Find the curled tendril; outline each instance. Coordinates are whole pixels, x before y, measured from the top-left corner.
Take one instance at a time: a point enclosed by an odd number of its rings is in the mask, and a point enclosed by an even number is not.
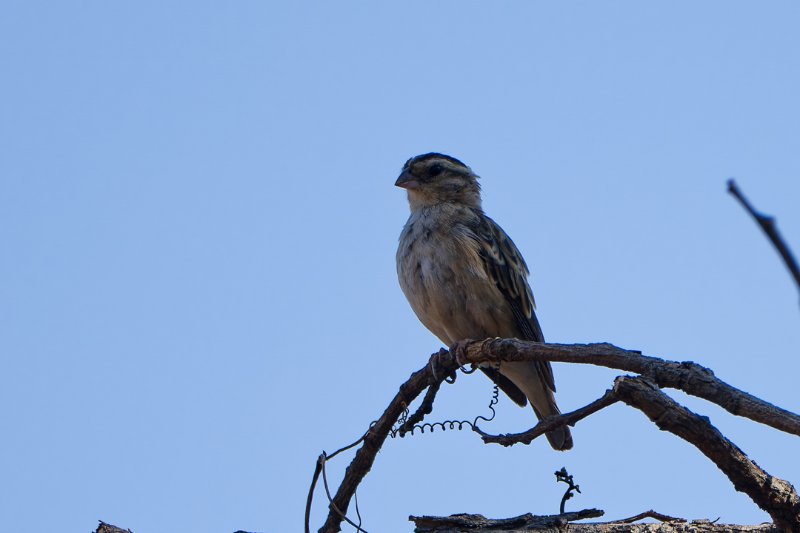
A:
[[[496,383],[493,387],[492,397],[488,407],[491,413],[488,417],[481,415],[476,416],[473,421],[463,420],[448,420],[440,422],[416,424],[408,428],[404,427],[410,416],[408,405],[403,404],[403,411],[394,426],[390,429],[389,434],[393,439],[398,436],[403,437],[406,433],[414,435],[416,430],[423,434],[427,430],[433,433],[437,427],[444,431],[448,429],[453,430],[462,430],[465,425],[475,431],[479,420],[487,422],[492,421],[496,415],[496,411],[494,407],[499,401],[499,389]],[[341,453],[351,449],[363,442],[378,421],[373,421],[366,432],[356,441],[337,450],[329,455],[323,452],[318,459],[316,468],[306,505],[306,514],[305,531],[310,532],[309,518],[314,488],[321,472],[326,494],[331,507],[342,519],[355,528],[357,532],[366,533],[362,526],[362,519],[358,504],[357,494],[354,493],[357,522],[349,518],[335,506],[327,481],[326,463]],[[466,374],[474,373],[477,368],[474,364],[469,370],[462,365],[459,369]],[[444,379],[449,383],[454,383],[456,374],[454,373]],[[496,367],[499,371],[499,363]],[[432,367],[432,372],[436,373]]]
[[[472,421],[466,420],[448,420],[430,423],[428,422],[413,425],[409,428],[405,428],[401,434],[400,430],[404,427],[409,415],[408,407],[406,407],[396,423],[389,433],[390,438],[402,437],[406,434],[414,435],[417,430],[422,434],[429,430],[432,434],[438,427],[443,431],[449,430],[462,430],[465,426],[473,430],[477,428],[478,421],[490,422],[495,418],[496,414],[495,406],[499,401],[499,389],[496,383],[493,387],[492,396],[488,407],[491,412],[489,416],[478,415]],[[469,370],[462,366],[460,370],[466,374],[472,374],[478,367],[474,366]]]

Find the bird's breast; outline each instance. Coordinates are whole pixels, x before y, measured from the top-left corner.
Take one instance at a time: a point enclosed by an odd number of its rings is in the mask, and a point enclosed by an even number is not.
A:
[[[411,216],[401,235],[397,255],[398,278],[402,289],[415,313],[424,325],[448,345],[465,338],[481,338],[492,335],[498,335],[499,322],[505,321],[508,311],[506,303],[496,286],[488,280],[476,240],[462,224],[443,224],[441,219]]]

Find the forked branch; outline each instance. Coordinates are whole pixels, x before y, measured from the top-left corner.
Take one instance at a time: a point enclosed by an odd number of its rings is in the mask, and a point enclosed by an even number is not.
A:
[[[690,361],[678,362],[643,355],[637,351],[625,350],[607,343],[583,344],[548,344],[512,339],[495,338],[482,341],[465,341],[453,347],[462,363],[478,364],[483,363],[495,364],[499,361],[544,361],[588,364],[632,372],[649,378],[662,388],[680,389],[689,394],[711,401],[733,414],[754,420],[785,432],[800,436],[800,416],[749,394],[722,381],[709,369]]]
[[[444,379],[458,369],[455,359],[448,351],[442,350],[438,353],[432,355],[428,365],[413,373],[407,381],[401,385],[399,390],[379,419],[372,425],[362,439],[363,443],[346,471],[343,479],[335,495],[329,505],[330,510],[325,523],[319,531],[329,533],[338,532],[347,512],[352,498],[359,484],[372,467],[376,456],[393,427],[407,407],[428,387],[438,387]],[[308,505],[311,506],[311,493],[314,487],[312,483],[312,490],[309,494]],[[424,413],[418,411],[419,421],[424,417]]]
[[[617,401],[621,401],[642,411],[662,430],[669,431],[694,445],[723,471],[737,489],[749,495],[757,505],[770,514],[776,526],[785,531],[800,531],[800,499],[790,483],[768,475],[704,418],[678,404],[661,391],[660,387],[675,388],[715,403],[732,413],[795,435],[800,435],[800,416],[744,392],[716,378],[711,370],[691,362],[669,361],[618,348],[610,344],[562,345],[498,338],[458,343],[449,351],[442,351],[432,356],[428,365],[414,373],[402,386],[378,421],[373,424],[363,438],[363,443],[347,470],[336,494],[330,502],[330,511],[320,533],[338,532],[356,488],[373,464],[378,451],[402,413],[426,388],[433,387],[422,406],[412,417],[420,421],[430,412],[435,391],[445,378],[465,364],[496,366],[504,362],[535,361],[567,362],[598,365],[638,374],[638,376],[622,376],[616,379],[613,388],[595,402],[573,412],[545,419],[532,429],[516,435],[491,436],[476,428],[485,441],[503,444],[529,443],[538,436],[561,425],[571,425]]]
[[[746,493],[754,502],[771,516],[776,526],[787,532],[800,532],[800,498],[790,483],[771,476],[752,461],[734,444],[720,433],[709,421],[707,417],[702,417],[680,405],[665,394],[653,383],[645,378],[624,376],[616,378],[614,391],[623,402],[644,412],[661,430],[670,432],[693,444],[729,478],[738,491]]]

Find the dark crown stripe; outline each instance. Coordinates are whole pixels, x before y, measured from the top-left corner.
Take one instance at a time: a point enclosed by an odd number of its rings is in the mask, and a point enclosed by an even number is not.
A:
[[[409,160],[409,163],[414,162],[420,162],[424,161],[428,159],[443,159],[461,167],[468,168],[466,164],[455,158],[444,154],[434,152],[430,152],[425,154],[419,155]]]

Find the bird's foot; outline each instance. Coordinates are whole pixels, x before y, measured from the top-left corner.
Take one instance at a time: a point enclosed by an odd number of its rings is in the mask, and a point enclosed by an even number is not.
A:
[[[450,353],[450,351],[442,347],[438,352],[431,355],[428,363],[432,378],[432,382],[440,382],[445,380],[449,383],[455,382],[456,374],[456,370],[450,370],[448,365],[444,365],[442,362],[442,358]],[[442,378],[438,377],[443,374]]]
[[[466,340],[456,341],[450,349],[451,354],[453,355],[458,366],[463,368],[467,359],[467,353],[466,346],[471,342],[471,339],[464,339]]]

